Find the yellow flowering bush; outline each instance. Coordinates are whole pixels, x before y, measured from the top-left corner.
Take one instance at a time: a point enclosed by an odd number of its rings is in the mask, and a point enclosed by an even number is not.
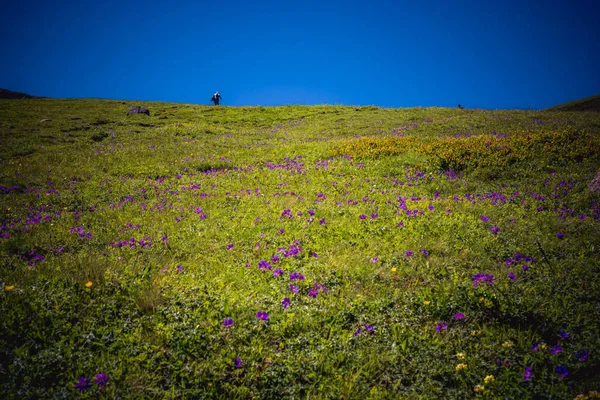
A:
[[[543,158],[553,163],[558,164],[570,161],[580,161],[592,158],[600,158],[600,138],[588,132],[566,129],[561,131],[545,132],[531,132],[525,131],[504,136],[480,135],[465,137],[446,137],[428,142],[417,142],[413,137],[369,137],[347,142],[334,150],[334,155],[349,155],[356,158],[377,158],[383,156],[398,155],[411,150],[426,156],[431,165],[442,170],[460,170],[482,168],[504,168],[513,164]]]
[[[349,155],[355,158],[375,158],[392,155],[397,155],[412,149],[416,142],[414,138],[408,137],[367,137],[356,140],[347,141],[342,145],[334,150],[333,156],[345,155]]]

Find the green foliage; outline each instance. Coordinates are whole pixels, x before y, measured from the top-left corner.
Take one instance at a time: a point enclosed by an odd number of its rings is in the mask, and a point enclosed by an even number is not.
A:
[[[599,299],[600,198],[586,187],[598,170],[599,117],[594,114],[440,109],[389,109],[374,107],[212,107],[180,104],[38,99],[0,102],[0,168],[0,391],[4,398],[472,398],[573,398],[581,393],[592,398],[599,387],[600,312]],[[80,394],[74,385],[80,377],[91,378],[90,391]],[[125,114],[133,104],[150,108],[151,116]],[[110,380],[105,387],[94,383],[95,375],[105,373]],[[477,281],[477,274],[493,275],[493,281]],[[527,366],[532,367],[532,379],[523,380]],[[555,371],[560,365],[569,371],[564,378]],[[257,319],[258,312],[267,312],[269,320]],[[269,262],[271,269],[259,268],[260,261]],[[291,273],[301,274],[305,279],[291,280]]]

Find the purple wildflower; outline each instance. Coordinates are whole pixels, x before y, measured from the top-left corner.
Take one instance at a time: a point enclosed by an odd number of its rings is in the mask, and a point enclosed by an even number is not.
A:
[[[303,280],[305,279],[303,275],[299,273],[295,272],[292,272],[289,277],[290,277],[290,280]]]
[[[379,259],[378,257],[374,257],[370,259],[370,262],[372,263],[376,263],[380,260]]]
[[[242,363],[241,357],[240,359],[239,357],[235,359],[234,364],[234,365],[236,369],[241,367]]]
[[[80,393],[83,393],[91,389],[91,384],[90,386],[91,378],[79,377],[77,383],[74,384],[74,388],[78,390],[79,390]]]
[[[484,222],[489,222],[490,220],[489,218],[483,215],[481,215],[480,219]]]
[[[278,255],[274,255],[271,257],[271,261],[274,263],[276,263],[280,261],[280,259]]]
[[[413,252],[411,250],[407,250],[405,253],[405,256],[408,258],[413,256]]]
[[[368,217],[364,214],[361,214],[359,217],[359,219],[364,220]]]
[[[493,226],[489,228],[493,235],[496,235],[500,232],[500,228],[496,227],[497,226]]]
[[[273,276],[274,278],[278,278],[280,276],[284,274],[284,272],[281,268],[277,268],[277,269],[273,271]]]
[[[429,255],[428,251],[424,248],[419,251],[426,257],[430,256]]]
[[[301,247],[292,245],[290,245],[289,250],[286,251],[285,248],[282,249],[284,253],[284,256],[287,257],[295,256],[299,254],[301,250]]]
[[[372,213],[371,216],[372,219],[376,219],[378,218],[378,214],[376,213]]]
[[[289,285],[289,289],[292,293],[296,294],[300,291],[299,290],[298,286],[291,284]]]
[[[234,322],[232,318],[225,318],[223,322],[223,326],[226,327],[232,327],[234,324]]]
[[[569,338],[569,334],[563,330],[559,330],[558,335],[559,333],[559,337],[560,335],[562,339],[567,339]]]
[[[282,301],[281,303],[284,309],[287,309],[289,307],[290,303],[290,299],[287,297],[285,297]]]
[[[316,252],[312,251],[311,254],[312,256],[316,258],[320,258]]]
[[[443,322],[439,322],[436,327],[436,332],[439,332],[447,330],[448,324],[448,323]]]
[[[287,209],[285,210],[284,210],[281,216],[281,218],[287,217],[292,218],[292,214],[291,210]]]
[[[516,281],[516,276],[513,272],[509,272],[508,275],[509,278],[514,281],[515,279]]]
[[[530,366],[526,366],[525,369],[523,376],[524,381],[529,381],[532,377],[532,367]]]
[[[555,372],[564,378],[565,377],[568,375],[568,370],[566,366],[563,366],[559,365],[555,368]]]
[[[557,236],[558,239],[563,240],[564,238],[564,234],[562,232],[558,232],[556,236]]]
[[[530,267],[526,264],[523,264],[522,269],[523,267],[523,271],[527,271],[529,268]]]
[[[315,211],[313,209],[309,209],[311,210],[308,210],[308,214],[311,216],[314,216],[315,215]]]
[[[584,349],[580,349],[576,354],[577,359],[583,362],[584,361],[585,361],[588,359],[589,353]]]
[[[311,297],[316,298],[318,294],[318,290],[313,288],[308,291],[308,296]]]
[[[325,225],[326,223],[325,218],[322,218],[319,222],[320,225]]]
[[[457,311],[453,317],[453,319],[459,321],[457,320],[461,320],[465,319],[465,315],[462,313],[458,312]]]
[[[372,325],[368,324],[366,325],[364,325],[364,329],[369,333],[374,333],[374,329]]]
[[[257,318],[261,320],[269,320],[269,316],[267,312],[257,312],[256,317]]]
[[[101,387],[107,386],[109,379],[108,375],[104,373],[99,373],[101,374],[97,374],[95,378],[94,383]]]
[[[233,249],[234,247],[234,245],[235,244],[231,243],[227,245],[227,251],[229,251]]]
[[[474,285],[474,287],[477,287],[479,283],[485,282],[491,284],[493,284],[495,280],[494,275],[490,274],[479,273],[474,275],[471,279]]]
[[[530,350],[534,352],[537,351],[538,351],[539,347],[539,343],[538,342],[534,342],[533,341],[532,346]]]
[[[178,265],[177,268],[178,272],[182,273],[183,271],[183,267],[182,265]]]
[[[361,329],[359,328],[354,332],[354,336],[356,337],[360,335],[361,333]]]
[[[258,264],[258,268],[261,269],[272,269],[272,266],[265,260],[260,260]]]
[[[562,352],[562,347],[559,345],[557,345],[550,349],[549,353],[554,355],[559,354]]]

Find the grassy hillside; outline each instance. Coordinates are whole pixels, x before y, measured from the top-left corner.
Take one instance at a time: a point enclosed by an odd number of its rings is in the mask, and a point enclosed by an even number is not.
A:
[[[566,111],[564,112],[573,111],[600,111],[600,95],[596,95],[598,96],[594,96],[569,102],[552,107],[547,109],[549,111]]]
[[[464,110],[437,108],[395,109],[326,106],[224,107],[114,101],[38,99],[0,102],[0,321],[0,390],[4,398],[468,398],[573,398],[578,395],[595,396],[600,387],[600,196],[587,190],[600,165],[600,115],[593,113]],[[149,108],[151,116],[125,114],[133,104]]]

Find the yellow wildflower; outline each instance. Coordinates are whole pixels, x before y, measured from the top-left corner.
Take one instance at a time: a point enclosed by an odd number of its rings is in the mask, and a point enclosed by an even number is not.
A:
[[[14,289],[14,285],[8,285],[4,287],[4,290],[7,291],[12,291]]]
[[[426,305],[428,305],[432,302],[427,300],[423,302],[425,306]]]
[[[481,334],[481,331],[479,330],[474,330],[471,332],[471,336],[477,336]]]
[[[467,369],[468,368],[467,364],[461,363],[456,366],[456,371],[459,371],[463,369]]]
[[[547,347],[548,346],[544,343],[540,345],[540,348],[543,350],[545,350]]]
[[[593,398],[600,398],[600,392],[594,391],[590,391],[589,394],[590,397]]]
[[[484,297],[480,297],[479,300],[480,302],[484,302],[485,298]]]
[[[502,345],[502,347],[508,348],[513,346],[513,343],[510,341],[505,341]]]
[[[575,400],[587,400],[588,398],[589,397],[583,394],[580,394],[575,397]]]
[[[463,360],[464,360],[466,356],[465,355],[464,353],[460,352],[461,353],[457,353],[456,355],[458,359]]]
[[[475,393],[483,393],[485,391],[485,387],[482,385],[475,385],[473,390],[474,390]]]
[[[83,285],[87,288],[91,288],[93,285],[92,281],[89,281],[87,282]]]
[[[489,384],[495,381],[495,379],[494,375],[489,375],[484,378],[484,382],[485,384]]]
[[[396,269],[398,268],[394,267],[392,269],[391,267],[391,272],[395,272],[398,270]]]

